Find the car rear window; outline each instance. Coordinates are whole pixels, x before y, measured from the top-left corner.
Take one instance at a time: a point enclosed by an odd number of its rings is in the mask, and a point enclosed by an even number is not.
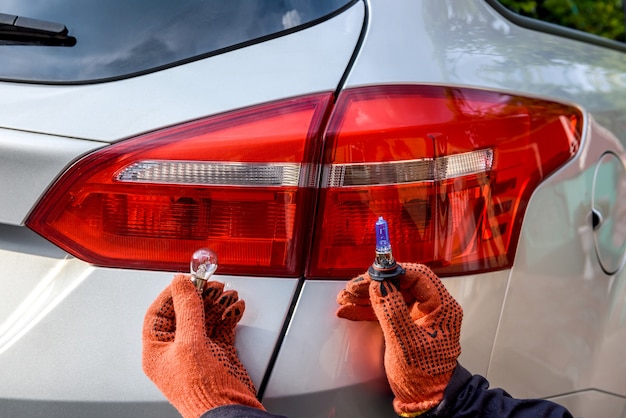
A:
[[[352,4],[355,0],[152,0],[118,0],[112,1],[90,0],[68,0],[0,1],[0,53],[2,60],[0,67],[0,80],[48,83],[82,83],[108,80],[132,76],[215,54],[297,30],[334,15]],[[64,25],[68,31],[62,42],[47,33],[15,35],[15,17],[28,24],[27,18],[47,22],[44,26],[56,29]]]

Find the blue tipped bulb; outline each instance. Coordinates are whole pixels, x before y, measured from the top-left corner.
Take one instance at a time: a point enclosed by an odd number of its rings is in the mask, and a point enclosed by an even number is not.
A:
[[[378,219],[375,225],[376,241],[376,253],[386,253],[391,252],[391,247],[389,239],[388,223],[384,219],[381,215]]]
[[[380,281],[387,279],[394,280],[405,273],[404,268],[395,261],[392,254],[391,245],[389,238],[389,231],[387,222],[382,216],[378,218],[375,224],[376,245],[375,258],[373,263],[368,270],[369,275],[373,280]]]
[[[378,270],[388,270],[396,268],[396,264],[392,254],[391,245],[389,238],[389,231],[387,222],[381,215],[378,219],[375,225],[376,245],[376,255],[373,267]]]

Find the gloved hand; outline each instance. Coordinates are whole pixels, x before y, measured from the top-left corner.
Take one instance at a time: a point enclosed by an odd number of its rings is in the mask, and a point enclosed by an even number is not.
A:
[[[243,365],[238,358],[234,345],[235,327],[243,315],[245,304],[243,300],[238,300],[237,291],[223,291],[224,284],[213,281],[207,283],[202,296],[187,275],[180,274],[175,276],[171,284],[160,294],[147,311],[143,328],[143,370],[184,418],[197,418],[209,409],[228,404],[240,404],[264,410],[262,404],[257,400],[255,387]]]
[[[369,288],[372,280],[369,274],[366,272],[348,281],[347,285],[337,296],[337,301],[340,306],[337,311],[338,317],[355,321],[378,321],[371,304],[369,292]],[[427,266],[415,264],[406,264],[411,270],[406,272],[402,280],[397,280],[398,284],[398,289],[402,294],[408,306],[413,307],[416,299],[411,293],[411,289],[413,282],[410,278],[419,273],[415,269],[425,269],[431,271]],[[415,314],[419,315],[418,310]],[[406,265],[402,264],[403,268]]]
[[[401,264],[407,272],[399,278],[399,289],[388,281],[379,282],[371,280],[367,273],[352,280],[337,297],[341,306],[337,313],[340,317],[355,320],[370,320],[372,311],[382,329],[385,341],[384,363],[388,380],[395,397],[393,404],[397,415],[409,417],[416,416],[438,405],[443,398],[443,394],[456,366],[460,350],[460,331],[462,319],[462,308],[447,291],[439,279],[427,266],[419,264]],[[366,303],[365,292],[369,295],[369,303]]]

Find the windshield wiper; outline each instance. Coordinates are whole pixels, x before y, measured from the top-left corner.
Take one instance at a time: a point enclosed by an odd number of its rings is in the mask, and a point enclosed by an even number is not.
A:
[[[68,30],[64,24],[1,13],[0,14],[0,45],[33,45],[56,46],[74,46],[76,43],[76,38],[68,35]]]

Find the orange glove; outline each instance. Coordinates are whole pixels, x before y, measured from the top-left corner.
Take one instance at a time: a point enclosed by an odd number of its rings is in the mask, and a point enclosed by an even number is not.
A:
[[[367,272],[354,278],[347,283],[345,289],[342,289],[337,296],[337,301],[340,306],[336,313],[337,317],[356,321],[378,321],[371,305],[369,294],[369,287],[372,280]]]
[[[346,291],[354,296],[351,302],[354,306],[347,311],[351,315],[358,311],[362,320],[367,318],[368,309],[372,309],[381,326],[385,341],[384,363],[388,380],[395,397],[393,404],[397,415],[408,417],[416,416],[438,405],[443,398],[444,391],[453,373],[461,350],[459,341],[462,318],[462,308],[447,291],[439,279],[428,267],[418,264],[401,264],[406,270],[405,275],[400,276],[399,287],[404,291],[400,291],[389,281],[378,282],[371,280],[369,276],[357,282],[358,293],[354,286],[354,281],[348,283]],[[362,303],[363,280],[367,285],[370,302],[369,306]],[[346,310],[339,309],[338,315],[345,317]],[[346,301],[347,293],[340,293],[339,297]],[[360,309],[355,312],[354,305]]]
[[[242,363],[238,359],[234,345],[235,327],[243,315],[245,305],[235,291],[223,291],[224,284],[213,281],[207,283],[202,296],[187,275],[180,274],[175,276],[171,284],[160,294],[147,311],[143,328],[143,370],[184,418],[197,418],[209,409],[228,404],[240,404],[264,410],[262,404],[257,400],[255,387]]]
[[[378,321],[371,304],[369,292],[370,284],[372,280],[369,274],[366,272],[349,281],[346,286],[337,296],[337,301],[340,306],[336,313],[338,317],[355,321]],[[407,272],[402,276],[403,280],[394,280],[399,286],[399,290],[403,295],[408,304],[415,302],[415,298],[410,294],[410,282],[405,279],[412,272]]]

